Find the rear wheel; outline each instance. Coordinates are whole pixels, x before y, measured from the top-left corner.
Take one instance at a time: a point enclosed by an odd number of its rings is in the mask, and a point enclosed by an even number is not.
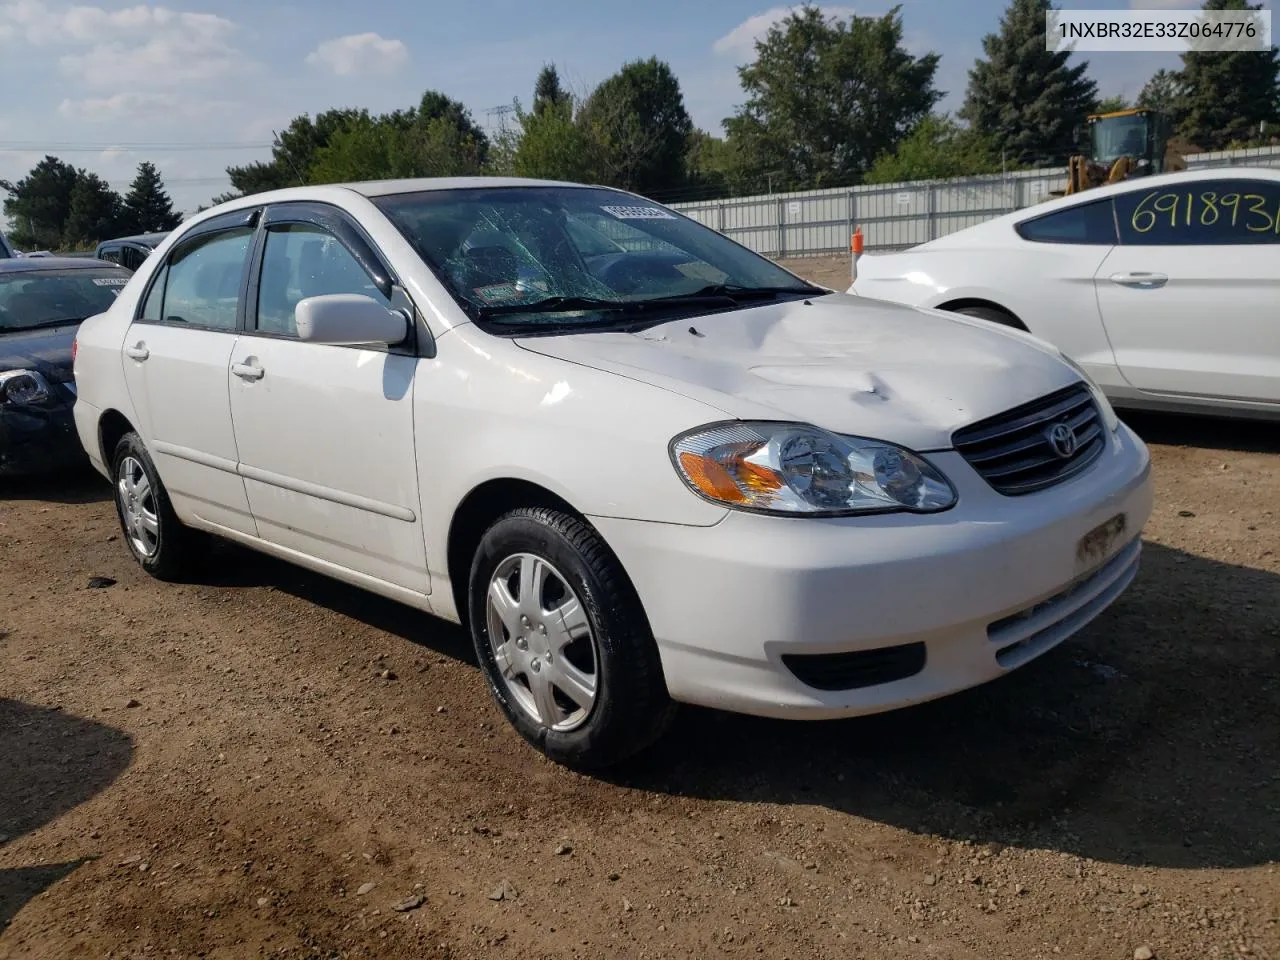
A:
[[[477,656],[499,707],[524,738],[558,763],[581,769],[598,768],[624,760],[651,745],[667,728],[674,708],[667,695],[657,650],[639,601],[615,557],[590,527],[568,514],[545,508],[522,508],[504,515],[484,534],[472,564],[469,586],[469,620]]]
[[[192,572],[208,547],[208,537],[183,525],[174,512],[166,490],[147,450],[136,432],[128,432],[118,442],[113,458],[114,500],[125,541],[134,557],[148,574],[160,580],[177,580]]]

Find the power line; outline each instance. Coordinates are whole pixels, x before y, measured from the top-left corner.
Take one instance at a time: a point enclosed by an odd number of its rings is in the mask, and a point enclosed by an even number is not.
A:
[[[269,149],[274,145],[270,142],[252,143],[237,142],[219,143],[171,142],[137,143],[103,143],[99,144],[77,143],[56,143],[29,141],[0,141],[0,152],[11,153],[26,153],[134,151],[140,150],[173,152]]]

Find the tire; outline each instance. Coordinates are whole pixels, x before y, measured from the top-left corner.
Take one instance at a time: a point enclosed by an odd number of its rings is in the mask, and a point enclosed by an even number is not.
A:
[[[593,530],[573,516],[547,508],[519,508],[504,515],[486,531],[473,558],[468,585],[470,627],[479,663],[500,708],[523,738],[558,764],[581,770],[599,769],[633,757],[657,741],[667,729],[676,709],[667,693],[657,649],[640,602],[616,558]],[[520,587],[536,578],[544,587],[536,599]]]
[[[129,432],[124,435],[117,445],[112,458],[113,497],[125,542],[137,562],[152,577],[165,581],[179,581],[197,569],[209,546],[208,536],[186,526],[177,518],[154,463],[137,432]]]
[[[952,311],[963,315],[970,316],[1016,329],[1025,330],[1025,326],[1011,314],[998,308],[981,306],[966,306]]]

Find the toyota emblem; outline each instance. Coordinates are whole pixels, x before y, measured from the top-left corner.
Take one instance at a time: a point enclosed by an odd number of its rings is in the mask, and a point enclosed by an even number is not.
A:
[[[1072,427],[1067,423],[1057,423],[1044,432],[1046,438],[1056,455],[1063,459],[1069,459],[1077,450],[1077,437]]]

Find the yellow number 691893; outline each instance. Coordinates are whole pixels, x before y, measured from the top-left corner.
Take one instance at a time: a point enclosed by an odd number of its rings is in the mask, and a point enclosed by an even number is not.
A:
[[[1144,209],[1151,201],[1159,195],[1159,191],[1153,191],[1143,198],[1135,209],[1131,219],[1131,225],[1135,232],[1142,234],[1149,232],[1155,227],[1157,220],[1156,213],[1149,209]],[[1145,222],[1145,226],[1139,224]]]

